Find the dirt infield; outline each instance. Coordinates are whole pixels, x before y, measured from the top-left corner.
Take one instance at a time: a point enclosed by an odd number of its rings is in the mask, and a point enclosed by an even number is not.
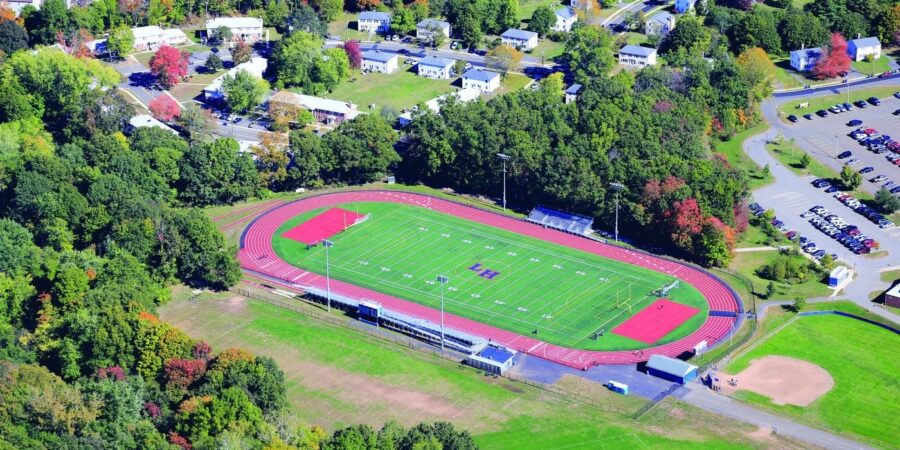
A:
[[[807,406],[832,389],[834,385],[834,380],[828,372],[819,366],[802,360],[784,356],[767,356],[750,362],[750,366],[735,376],[723,372],[719,374],[723,392],[729,395],[738,390],[747,390],[770,398],[774,404],[780,405],[790,404],[803,407]],[[732,378],[737,381],[736,386],[732,386],[728,381]]]

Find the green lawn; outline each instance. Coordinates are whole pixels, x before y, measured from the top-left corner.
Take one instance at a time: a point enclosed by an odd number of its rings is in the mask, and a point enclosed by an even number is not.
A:
[[[518,15],[520,21],[525,22],[530,20],[535,10],[543,6],[549,6],[555,10],[563,6],[559,0],[523,0],[519,2]]]
[[[545,62],[549,62],[559,56],[563,54],[565,45],[565,43],[552,40],[548,38],[542,38],[536,48],[529,52],[528,55],[537,58],[543,58]]]
[[[763,169],[756,164],[753,160],[749,158],[743,150],[743,144],[747,139],[760,133],[766,130],[768,126],[764,121],[757,125],[741,132],[726,141],[719,141],[715,143],[715,151],[725,157],[730,165],[735,168],[742,171],[748,176],[751,190],[767,185],[773,181],[773,176],[764,174]]]
[[[202,94],[203,89],[209,85],[214,79],[225,73],[225,70],[214,73],[194,74],[186,81],[181,82],[168,91],[180,102],[187,102]]]
[[[385,106],[390,106],[398,113],[405,108],[409,108],[455,90],[453,84],[455,80],[436,80],[420,77],[407,65],[401,64],[399,69],[391,74],[374,73],[362,74],[355,72],[353,81],[346,81],[337,86],[327,97],[357,104],[361,111],[378,112]],[[368,109],[371,104],[376,105],[373,110]]]
[[[837,103],[842,103],[847,102],[846,88],[842,87],[840,94],[835,94],[824,96],[811,97],[806,99],[793,100],[789,102],[782,103],[777,109],[779,115],[786,121],[787,115],[793,114],[797,115],[809,113],[811,114],[820,109],[826,109]],[[884,98],[890,96],[899,89],[896,85],[890,86],[883,86],[855,89],[851,87],[850,96],[850,103],[854,102],[858,100],[864,100],[870,97]],[[810,105],[806,108],[800,109],[798,105],[807,101]]]
[[[329,23],[327,29],[329,35],[335,35],[340,37],[344,40],[350,40],[352,39],[365,41],[375,39],[375,40],[379,39],[377,35],[361,32],[356,29],[356,24],[359,14],[344,12],[334,21]]]
[[[624,37],[626,44],[631,45],[640,45],[649,42],[649,38],[646,34],[631,31],[624,33]]]
[[[808,422],[825,425],[838,432],[872,439],[883,446],[891,447],[897,444],[896,427],[892,425],[900,413],[900,386],[897,382],[897,374],[900,370],[900,360],[896,353],[900,340],[900,336],[881,328],[852,319],[832,315],[801,317],[726,367],[727,373],[737,373],[745,369],[752,360],[768,355],[782,355],[805,360],[818,365],[828,371],[835,380],[834,388],[808,407],[774,405],[761,395],[741,395],[747,400],[772,409],[779,413],[798,417]]]
[[[762,278],[756,274],[756,270],[779,256],[779,251],[760,251],[756,252],[736,252],[730,268],[734,271],[744,275],[751,280],[757,293],[764,294],[770,280]],[[826,296],[831,294],[832,290],[827,287],[824,277],[818,279],[814,277],[803,283],[774,282],[775,292],[772,299],[791,299],[796,296],[801,296],[805,298]],[[795,258],[804,258],[800,255]]]
[[[865,61],[855,61],[851,64],[855,70],[866,75],[878,75],[887,71],[890,70],[889,57],[883,56],[871,62]]]
[[[239,347],[274,358],[285,373],[291,412],[306,423],[322,425],[329,432],[345,424],[364,423],[379,427],[391,419],[409,427],[421,421],[448,420],[472,433],[482,449],[567,449],[664,448],[668,449],[790,447],[801,447],[779,435],[757,435],[755,427],[705,412],[674,399],[667,399],[637,421],[597,409],[581,402],[571,401],[526,385],[484,376],[473,370],[339,326],[333,325],[294,312],[227,293],[203,294],[189,301],[189,295],[172,295],[177,299],[161,309],[161,318],[187,331],[192,337],[204,339],[217,349]],[[592,386],[593,401],[630,408],[643,403],[639,399],[612,394],[596,384],[566,378],[559,382],[568,388],[579,381]]]
[[[530,83],[532,79],[524,75],[511,73],[508,73],[506,77],[502,79],[500,88],[493,92],[488,94],[484,94],[485,99],[489,99],[494,97],[511,93],[520,90]]]
[[[775,80],[776,88],[787,89],[799,88],[808,83],[804,83],[794,75],[797,73],[791,68],[789,59],[772,60],[775,64]]]
[[[371,215],[370,219],[334,237],[330,257],[332,277],[435,308],[440,308],[440,287],[433,279],[441,273],[451,278],[444,290],[445,308],[449,312],[525,335],[537,330],[539,339],[569,347],[602,350],[642,349],[649,345],[609,332],[617,325],[656,299],[652,292],[670,283],[674,279],[668,275],[418,207],[388,203],[358,203],[344,205],[345,209]],[[273,246],[279,256],[297,266],[318,273],[325,273],[324,247],[307,248],[304,244],[281,235],[323,211],[315,210],[295,217],[281,225],[274,235]],[[669,293],[668,298],[701,310],[656,343],[672,342],[697,329],[705,319],[708,303],[694,287],[683,283]],[[486,278],[478,274],[485,270],[500,272],[496,277]],[[608,332],[595,341],[589,337],[600,329]]]

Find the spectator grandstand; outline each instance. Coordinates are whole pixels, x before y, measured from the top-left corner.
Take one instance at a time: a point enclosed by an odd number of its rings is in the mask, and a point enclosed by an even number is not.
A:
[[[527,219],[529,221],[547,227],[579,235],[589,235],[592,231],[593,219],[585,216],[559,211],[544,207],[539,205],[532,210]]]

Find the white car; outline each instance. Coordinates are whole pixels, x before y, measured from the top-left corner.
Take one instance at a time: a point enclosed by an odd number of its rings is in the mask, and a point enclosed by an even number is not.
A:
[[[852,166],[859,164],[861,161],[857,159],[851,159],[847,161],[846,160],[845,165]]]

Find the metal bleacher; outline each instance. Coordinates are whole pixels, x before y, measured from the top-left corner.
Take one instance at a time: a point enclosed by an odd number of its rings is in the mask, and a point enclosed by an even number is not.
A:
[[[539,205],[532,210],[527,219],[528,221],[547,227],[556,229],[570,233],[581,235],[587,235],[592,232],[593,219],[589,217],[579,215],[555,210]]]

